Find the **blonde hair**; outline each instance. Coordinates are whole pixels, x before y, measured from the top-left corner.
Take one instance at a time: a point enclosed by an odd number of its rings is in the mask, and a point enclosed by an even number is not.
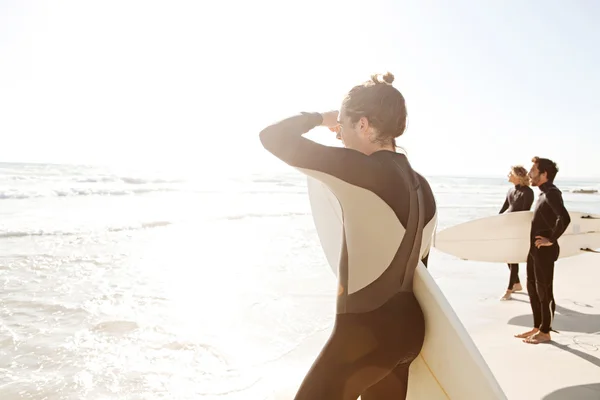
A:
[[[521,165],[511,166],[511,171],[515,176],[519,178],[520,184],[524,186],[529,186],[530,184],[530,179],[528,175],[527,170]]]

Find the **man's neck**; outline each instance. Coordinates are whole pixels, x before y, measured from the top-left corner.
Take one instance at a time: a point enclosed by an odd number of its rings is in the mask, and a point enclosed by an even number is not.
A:
[[[545,181],[545,182],[539,185],[540,190],[543,192],[547,191],[547,189],[553,184],[549,181]]]

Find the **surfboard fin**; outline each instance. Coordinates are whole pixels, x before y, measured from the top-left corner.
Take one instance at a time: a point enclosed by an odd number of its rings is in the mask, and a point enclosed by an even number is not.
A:
[[[581,248],[580,250],[582,251],[594,253],[600,253],[600,251],[589,249],[591,248]]]

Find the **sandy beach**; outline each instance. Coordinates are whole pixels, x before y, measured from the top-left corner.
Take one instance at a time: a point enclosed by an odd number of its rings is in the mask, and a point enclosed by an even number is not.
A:
[[[555,273],[555,298],[557,305],[553,328],[560,333],[552,333],[552,342],[538,345],[524,344],[521,339],[513,338],[514,334],[531,328],[532,320],[529,299],[525,289],[522,293],[515,293],[510,301],[499,301],[508,279],[508,272],[505,265],[456,260],[433,249],[430,265],[431,273],[464,324],[507,396],[509,400],[533,399],[556,400],[579,399],[583,400],[600,399],[600,293],[597,288],[600,281],[599,254],[586,254],[557,261]],[[298,385],[329,335],[329,329],[311,337],[286,357],[286,378],[277,382],[274,387],[275,399],[291,399]],[[520,276],[524,287],[526,278],[525,265],[521,265]]]

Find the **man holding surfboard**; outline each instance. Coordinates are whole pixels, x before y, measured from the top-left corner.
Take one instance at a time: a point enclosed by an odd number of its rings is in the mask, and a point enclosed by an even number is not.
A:
[[[499,213],[509,212],[529,211],[533,203],[534,197],[533,190],[529,187],[530,181],[527,170],[523,166],[512,166],[508,176],[508,181],[514,185],[507,194],[505,201]],[[519,268],[519,263],[508,264],[510,272],[508,288],[500,300],[509,300],[512,298],[511,294],[515,291],[523,290],[518,276]]]
[[[522,338],[524,342],[534,344],[547,342],[551,340],[550,332],[555,309],[553,290],[554,263],[558,258],[560,249],[557,241],[567,228],[571,221],[569,214],[564,205],[561,191],[555,186],[553,182],[558,170],[556,163],[546,158],[533,157],[533,165],[529,173],[532,185],[539,187],[541,192],[535,207],[531,226],[530,241],[530,249],[527,262],[527,285],[534,321],[532,330],[516,335],[517,338]]]

